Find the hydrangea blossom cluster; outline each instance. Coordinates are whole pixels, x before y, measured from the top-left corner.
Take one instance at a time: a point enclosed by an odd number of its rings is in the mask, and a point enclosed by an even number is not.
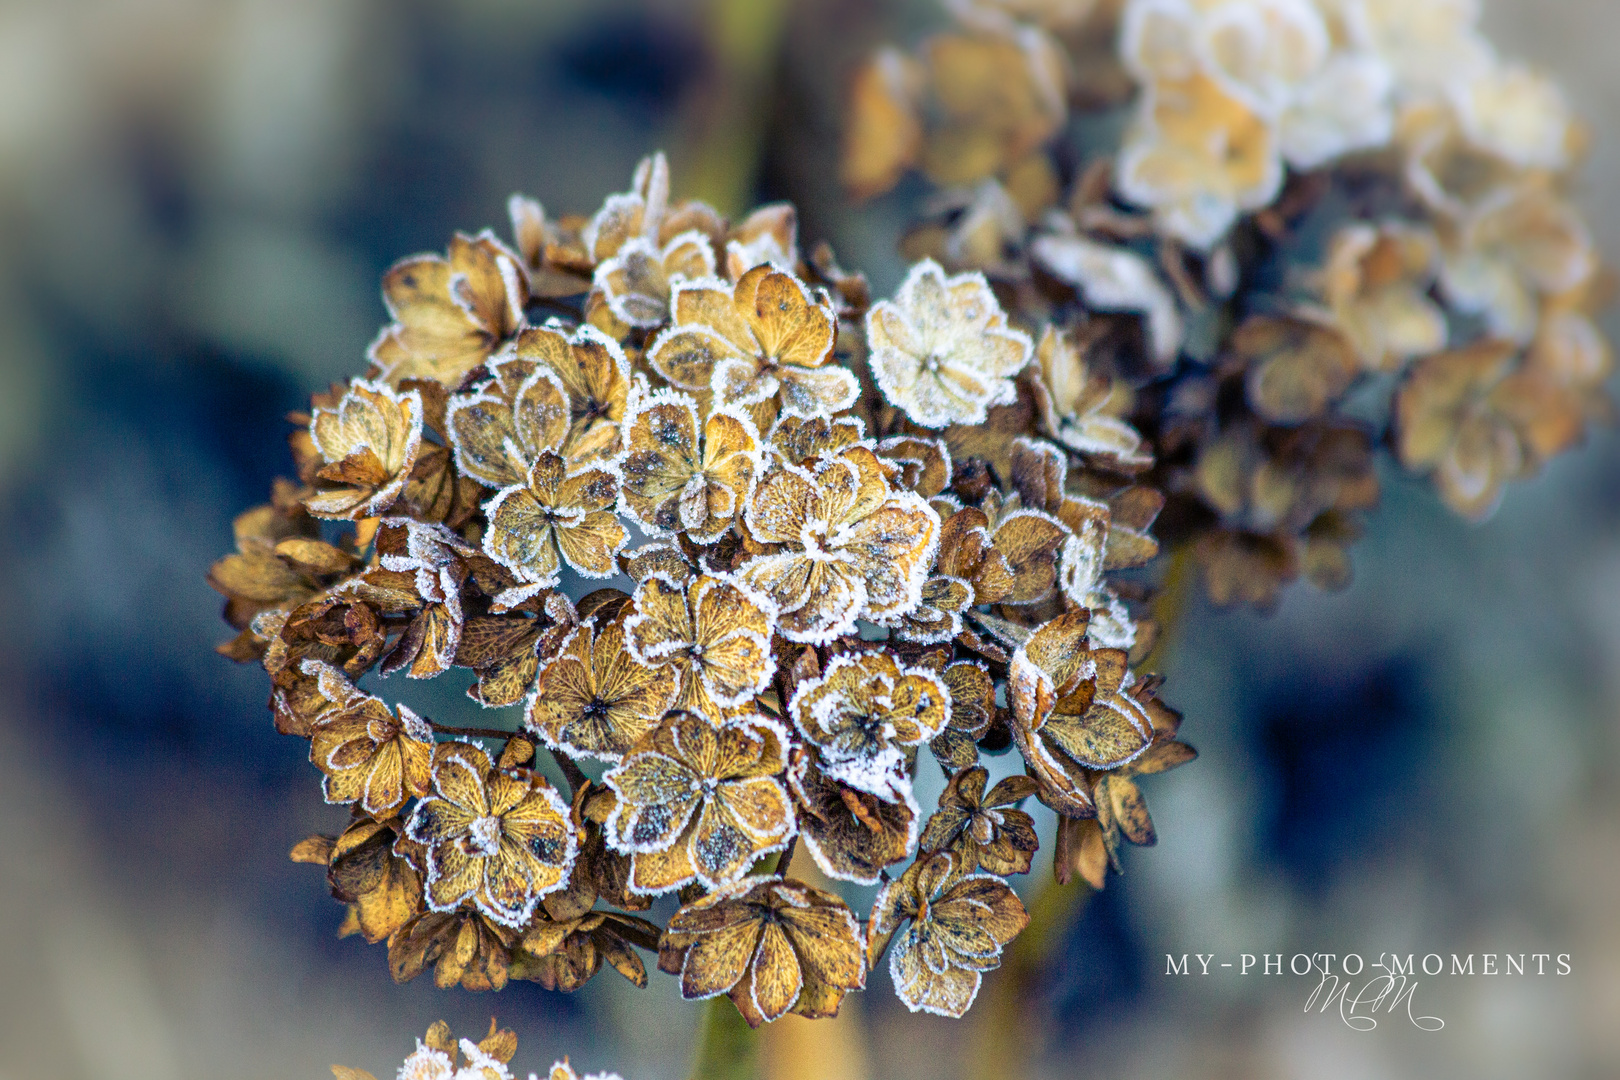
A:
[[[328,802],[353,807],[346,831],[299,842],[292,857],[324,866],[332,893],[349,906],[344,930],[383,943],[398,981],[432,968],[437,985],[499,990],[513,977],[573,991],[607,965],[645,986],[645,949],[691,999],[728,995],[748,1023],[831,1015],[887,952],[897,991],[910,1008],[960,1016],[1028,916],[1004,875],[1029,872],[1038,842],[1026,799],[1058,812],[1057,877],[1101,884],[1122,843],[1155,840],[1136,777],[1191,759],[1154,677],[1136,670],[1155,638],[1140,568],[1159,551],[1150,531],[1164,498],[1140,480],[1153,454],[1083,363],[1072,330],[1010,312],[984,275],[918,260],[893,298],[871,303],[864,278],[842,271],[824,246],[803,255],[791,206],[765,206],[733,224],[702,203],[674,200],[661,154],[590,217],[549,218],[533,200],[512,199],[513,244],[487,231],[395,265],[382,282],[392,321],[372,344],[365,374],[317,394],[290,439],[297,473],[236,522],[237,548],[210,572],[238,635],[220,651],[268,671],[277,728],[307,740]],[[372,689],[451,674],[495,720],[481,728],[391,705]],[[505,1078],[491,1050],[427,1040],[401,1076]],[[824,876],[881,888],[866,919],[835,893],[789,874],[800,845]],[[990,786],[982,756],[1017,749],[1027,771]],[[917,772],[938,767],[949,781],[935,808],[919,804]],[[679,907],[661,926],[644,915],[665,894]]]
[[[1142,479],[1168,495],[1160,539],[1195,553],[1214,600],[1270,606],[1282,585],[1302,575],[1328,588],[1348,581],[1347,547],[1378,494],[1373,452],[1386,444],[1405,468],[1429,475],[1448,507],[1472,520],[1491,514],[1506,485],[1579,442],[1588,423],[1613,419],[1603,384],[1614,368],[1611,348],[1592,320],[1606,287],[1590,233],[1567,197],[1585,137],[1556,84],[1498,52],[1478,29],[1478,0],[946,0],[955,23],[909,53],[884,48],[856,73],[842,174],[853,195],[880,195],[914,169],[939,188],[903,244],[909,256],[985,275],[1014,324],[1052,326],[1065,340],[1042,354],[1043,386],[1029,388],[1045,434],[1073,451],[1144,453],[1154,460]],[[992,428],[1021,402],[985,399]],[[1124,420],[1147,440],[1141,448],[1114,424]]]

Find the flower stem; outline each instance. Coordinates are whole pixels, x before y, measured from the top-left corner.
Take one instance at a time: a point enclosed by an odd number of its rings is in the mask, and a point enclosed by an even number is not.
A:
[[[696,1036],[696,1045],[691,1073],[692,1080],[753,1080],[757,1074],[760,1038],[759,1033],[750,1028],[728,997],[721,995],[702,1003]]]
[[[968,1076],[974,1078],[1000,1078],[1030,1075],[1026,1066],[1038,1049],[1034,1042],[1040,1026],[1032,1021],[1028,1010],[1047,958],[1055,954],[1067,932],[1082,912],[1093,890],[1082,881],[1065,886],[1049,879],[1029,905],[1030,922],[1008,950],[1001,968],[988,976],[972,1014],[977,1024]]]
[[[436,734],[458,735],[467,737],[488,738],[505,740],[511,738],[515,733],[514,731],[450,725],[429,721],[429,725]]]

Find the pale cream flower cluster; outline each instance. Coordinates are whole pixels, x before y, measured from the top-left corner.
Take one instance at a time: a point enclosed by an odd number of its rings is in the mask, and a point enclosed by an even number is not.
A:
[[[1119,40],[1121,60],[1145,90],[1118,160],[1117,189],[1129,201],[1152,209],[1161,229],[1200,250],[1217,245],[1241,214],[1268,206],[1279,194],[1288,169],[1313,170],[1355,152],[1398,146],[1411,157],[1411,181],[1439,211],[1462,210],[1468,194],[1448,189],[1448,181],[1429,160],[1454,140],[1506,171],[1566,168],[1576,139],[1567,106],[1556,86],[1520,65],[1501,59],[1480,33],[1477,0],[1126,0]],[[1470,281],[1456,291],[1474,297],[1490,286]]]

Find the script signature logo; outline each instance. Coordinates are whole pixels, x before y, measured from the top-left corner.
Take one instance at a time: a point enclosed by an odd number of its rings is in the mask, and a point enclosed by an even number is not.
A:
[[[1382,955],[1380,961],[1367,967],[1385,969],[1383,974],[1373,976],[1359,984],[1349,976],[1342,977],[1322,971],[1321,978],[1305,1003],[1303,1011],[1309,1013],[1314,1008],[1323,1015],[1336,1007],[1339,1017],[1349,1027],[1358,1031],[1371,1031],[1378,1027],[1378,1013],[1391,1017],[1404,1007],[1405,1016],[1412,1025],[1424,1031],[1438,1031],[1445,1027],[1445,1021],[1437,1016],[1414,1014],[1415,993],[1418,985],[1417,980],[1409,980],[1406,974],[1392,970],[1384,964]]]

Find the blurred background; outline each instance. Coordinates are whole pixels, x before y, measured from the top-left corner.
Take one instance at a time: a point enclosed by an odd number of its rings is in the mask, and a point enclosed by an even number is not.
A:
[[[315,870],[286,860],[297,838],[342,827],[344,811],[321,804],[303,743],[273,733],[263,673],[212,653],[226,633],[205,569],[231,546],[230,521],[287,468],[284,416],[315,388],[354,372],[384,315],[375,282],[396,257],[442,247],[453,229],[505,228],[505,196],[521,189],[555,212],[590,212],[655,147],[671,150],[677,190],[735,210],[770,197],[798,200],[805,239],[825,237],[884,294],[896,285],[904,195],[854,210],[833,186],[842,84],[851,63],[880,41],[907,41],[944,19],[932,0],[445,0],[0,0],[0,640],[0,1078],[321,1078],[336,1061],[388,1076],[434,1018],[472,1035],[493,1015],[518,1030],[523,1074],[562,1056],[636,1080],[683,1077],[697,1013],[664,975],[640,993],[608,971],[572,997],[520,983],[487,997],[390,982],[383,948],[334,936],[341,913]],[[1603,431],[1472,528],[1443,511],[1424,485],[1391,473],[1348,592],[1328,597],[1297,586],[1271,618],[1192,608],[1168,660],[1167,698],[1184,711],[1198,763],[1148,785],[1162,844],[1128,853],[1127,874],[1091,900],[1039,977],[1023,1031],[1038,1075],[1060,1077],[1612,1077],[1620,1067],[1620,438]],[[1424,979],[1418,1004],[1447,1023],[1432,1034],[1389,1019],[1365,1034],[1301,1009],[1315,979],[1164,976],[1165,953],[1570,953],[1571,975]],[[1487,0],[1486,26],[1502,50],[1555,72],[1594,131],[1581,196],[1609,260],[1620,260],[1620,6],[1609,0]],[[870,1077],[951,1078],[971,1059],[972,1023],[908,1015],[876,975],[853,1038]]]

